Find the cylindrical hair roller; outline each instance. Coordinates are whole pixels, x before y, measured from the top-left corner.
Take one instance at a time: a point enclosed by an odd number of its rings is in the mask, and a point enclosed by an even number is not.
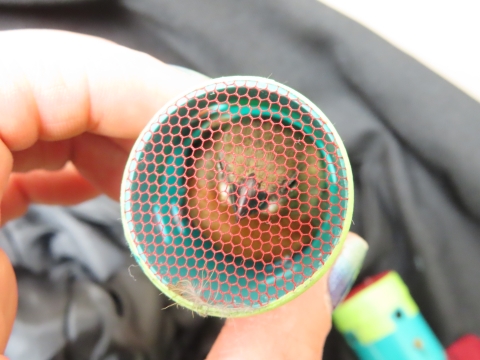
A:
[[[333,314],[333,321],[335,326],[343,335],[350,346],[361,360],[448,360],[441,344],[421,314],[417,305],[412,298],[406,285],[397,273],[392,270],[369,278],[352,290],[344,302],[337,307]]]
[[[350,226],[353,206],[353,184],[351,171],[345,148],[331,123],[315,105],[296,91],[269,79],[237,76],[210,80],[172,100],[159,111],[142,132],[131,152],[122,184],[121,201],[123,221],[127,239],[133,255],[145,273],[158,288],[176,302],[202,315],[233,317],[262,312],[287,302],[307,289],[327,271],[336,257]]]

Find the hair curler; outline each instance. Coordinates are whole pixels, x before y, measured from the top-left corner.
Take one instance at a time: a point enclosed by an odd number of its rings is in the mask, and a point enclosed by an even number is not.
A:
[[[133,256],[151,281],[165,294],[177,303],[200,314],[227,317],[243,316],[267,311],[289,301],[307,289],[329,269],[338,254],[350,226],[353,208],[353,185],[351,169],[344,146],[332,124],[314,104],[295,90],[269,79],[246,76],[235,76],[209,80],[173,99],[158,112],[143,130],[132,150],[124,174],[121,193],[122,216],[126,237]]]
[[[361,284],[354,288],[347,297],[335,310],[333,314],[333,321],[335,326],[343,335],[349,345],[361,360],[447,360],[446,355],[441,344],[419,311],[418,307],[411,296],[407,287],[398,274],[392,270],[367,279]]]

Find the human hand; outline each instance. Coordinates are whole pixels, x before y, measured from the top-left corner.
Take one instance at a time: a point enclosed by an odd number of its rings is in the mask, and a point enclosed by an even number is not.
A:
[[[56,31],[25,30],[0,33],[0,80],[0,174],[1,222],[5,222],[24,213],[30,203],[69,205],[84,201],[103,192],[118,200],[123,169],[134,141],[147,122],[166,101],[203,79],[192,73],[185,73],[144,54],[120,46],[105,40],[83,35]],[[325,338],[330,328],[332,303],[338,302],[351,284],[363,260],[367,247],[364,241],[351,233],[330,275],[326,276],[304,294],[290,303],[268,313],[247,318],[228,320],[207,359],[258,359],[283,358],[318,359],[321,355]],[[6,256],[0,252],[0,354],[4,351],[15,315],[17,298],[14,274]]]

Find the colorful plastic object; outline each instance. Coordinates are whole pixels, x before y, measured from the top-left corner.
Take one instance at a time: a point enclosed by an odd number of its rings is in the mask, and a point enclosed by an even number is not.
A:
[[[448,360],[480,360],[480,337],[473,334],[468,334],[463,336],[447,348]]]
[[[418,307],[412,298],[407,287],[400,277],[396,272],[390,271],[369,279],[362,284],[352,290],[348,297],[335,310],[333,316],[334,325],[343,335],[349,345],[361,360],[447,360],[443,347],[419,311]]]
[[[227,317],[240,316],[263,312],[287,302],[307,289],[327,271],[334,261],[348,232],[353,211],[353,184],[351,171],[345,148],[331,123],[313,103],[294,90],[270,79],[254,77],[228,77],[211,80],[174,98],[158,112],[140,135],[132,150],[124,175],[121,194],[122,215],[126,237],[133,255],[145,273],[159,289],[179,304],[200,314]]]

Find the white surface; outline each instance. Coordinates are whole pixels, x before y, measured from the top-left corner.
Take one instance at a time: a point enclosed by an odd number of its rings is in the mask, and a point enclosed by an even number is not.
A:
[[[480,0],[474,0],[318,0],[321,2],[354,19],[427,66],[480,102]]]

